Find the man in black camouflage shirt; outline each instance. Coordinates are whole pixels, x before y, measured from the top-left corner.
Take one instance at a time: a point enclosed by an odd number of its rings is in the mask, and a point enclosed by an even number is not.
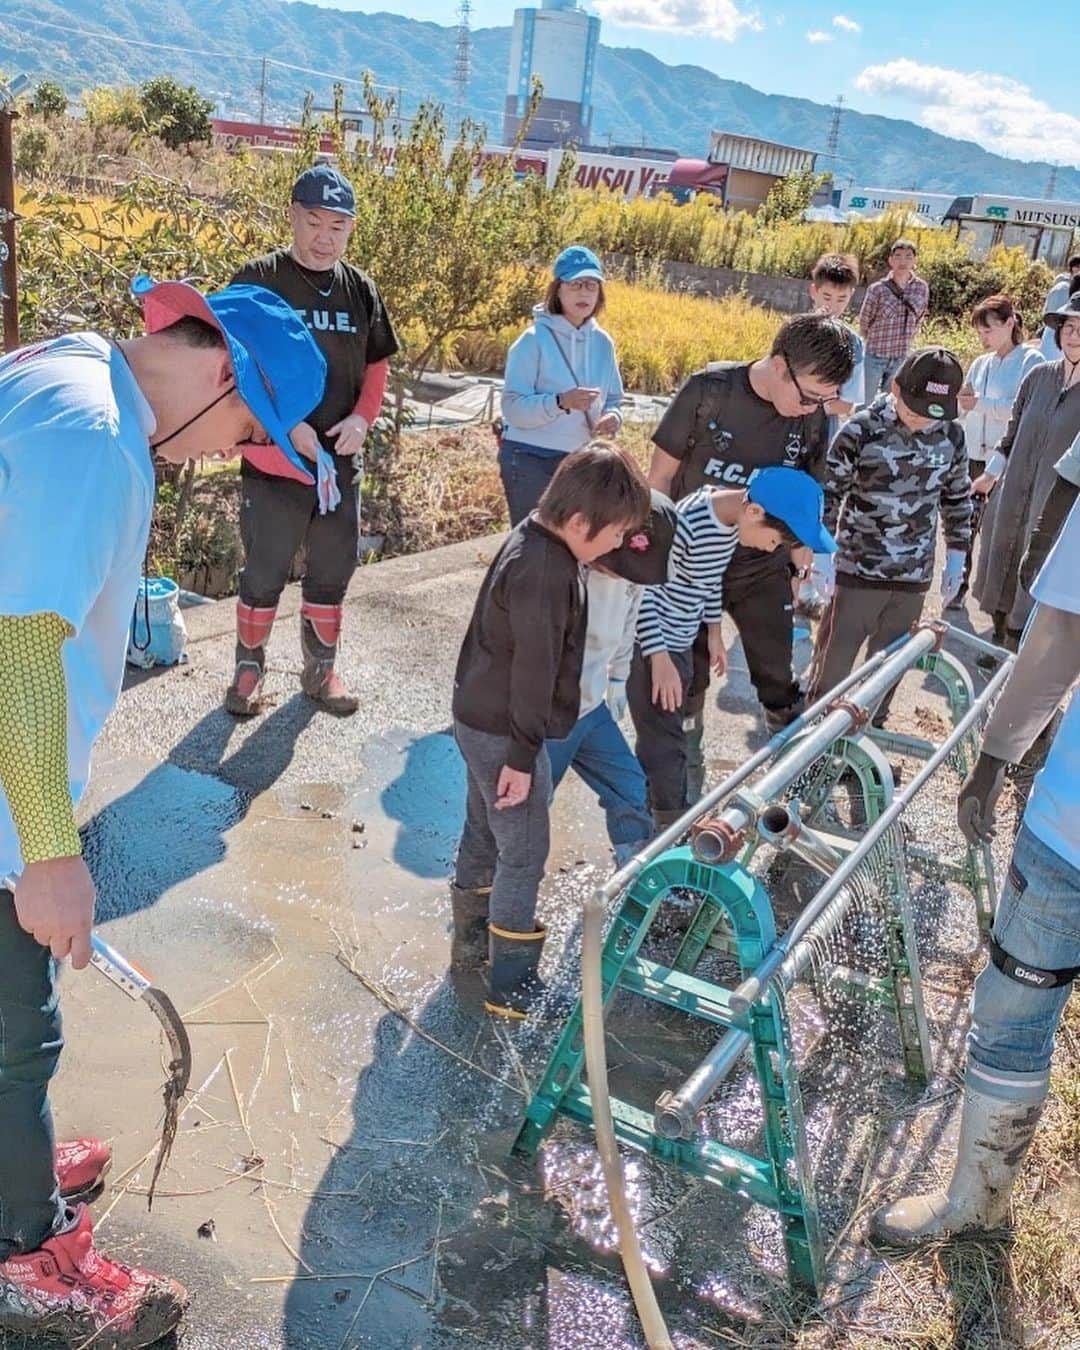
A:
[[[957,419],[957,397],[964,380],[962,365],[951,352],[934,347],[910,354],[898,371],[890,390],[848,421],[829,447],[825,482],[825,524],[838,540],[834,574],[825,580],[832,599],[819,631],[809,678],[809,697],[815,700],[850,674],[864,640],[868,657],[890,644],[921,618],[926,594],[932,583],[939,512],[943,523],[947,554],[941,585],[944,603],[959,591],[971,528],[971,486],[963,429]],[[874,719],[880,726],[889,709],[886,699]]]

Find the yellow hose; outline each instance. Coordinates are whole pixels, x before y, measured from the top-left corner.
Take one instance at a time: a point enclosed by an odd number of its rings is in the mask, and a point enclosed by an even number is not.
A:
[[[622,1262],[649,1350],[675,1350],[663,1317],[642,1255],[640,1243],[626,1195],[625,1182],[610,1107],[603,1013],[602,964],[603,930],[606,909],[603,891],[592,894],[585,904],[583,914],[582,965],[582,1004],[584,1045],[592,1113],[597,1145],[604,1172],[609,1202],[617,1231]]]

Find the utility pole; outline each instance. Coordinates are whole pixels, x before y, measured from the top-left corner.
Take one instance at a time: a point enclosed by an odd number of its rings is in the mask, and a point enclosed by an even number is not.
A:
[[[471,73],[471,0],[461,0],[458,10],[458,26],[454,76],[456,95],[455,121],[460,125],[467,105]]]
[[[261,60],[260,97],[259,123],[264,125],[266,121],[267,81],[267,59],[264,55]]]
[[[13,147],[13,123],[18,115],[15,106],[15,97],[29,85],[29,78],[19,74],[7,84],[0,83],[0,301],[3,311],[3,343],[5,352],[14,351],[19,344],[18,284],[17,278],[15,193]]]

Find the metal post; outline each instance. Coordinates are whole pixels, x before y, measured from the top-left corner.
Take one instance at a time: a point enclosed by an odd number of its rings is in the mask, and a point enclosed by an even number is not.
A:
[[[15,196],[13,146],[13,123],[18,114],[10,104],[0,104],[0,292],[3,310],[3,343],[5,352],[11,352],[19,346],[19,326],[15,217]]]
[[[267,59],[264,55],[261,59],[260,102],[259,121],[260,125],[265,125],[266,117],[267,85]]]

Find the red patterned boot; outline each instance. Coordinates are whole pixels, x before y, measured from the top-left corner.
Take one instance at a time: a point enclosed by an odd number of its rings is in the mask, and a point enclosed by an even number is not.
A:
[[[61,1196],[70,1205],[88,1203],[97,1198],[104,1188],[104,1178],[112,1164],[111,1148],[102,1141],[94,1138],[83,1138],[72,1141],[58,1142],[55,1148],[55,1168]]]
[[[337,646],[342,624],[343,606],[337,605],[315,604],[304,600],[301,607],[301,639],[304,661],[301,683],[304,693],[322,708],[336,715],[345,716],[355,713],[359,706],[359,699],[353,695],[334,670]]]
[[[234,715],[244,717],[255,716],[261,709],[262,682],[265,668],[265,649],[276,615],[277,607],[256,607],[237,601],[237,626],[236,667],[233,681],[225,695],[225,708]]]
[[[72,1347],[93,1346],[95,1350],[141,1350],[171,1332],[178,1324],[188,1303],[187,1293],[178,1283],[146,1271],[108,1260],[95,1250],[89,1211],[82,1206],[68,1212],[68,1225],[32,1252],[13,1256],[0,1263],[0,1334],[10,1332]]]

